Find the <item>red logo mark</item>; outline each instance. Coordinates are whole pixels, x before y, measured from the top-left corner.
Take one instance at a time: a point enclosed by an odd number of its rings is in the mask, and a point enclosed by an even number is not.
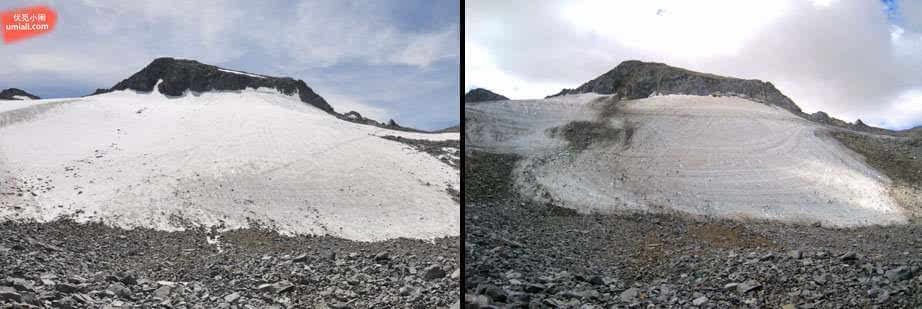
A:
[[[50,32],[54,28],[56,21],[56,13],[51,9],[45,6],[36,6],[1,12],[0,13],[0,24],[3,35],[3,39],[5,43],[11,43],[42,34]]]

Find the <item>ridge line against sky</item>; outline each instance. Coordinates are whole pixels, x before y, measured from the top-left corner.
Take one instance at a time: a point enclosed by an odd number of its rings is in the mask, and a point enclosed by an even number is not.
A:
[[[381,121],[393,118],[403,125],[432,130],[460,124],[460,1],[342,1],[336,0],[314,1],[147,1],[55,0],[45,1],[15,0],[0,2],[0,11],[44,4],[58,11],[58,23],[51,33],[12,44],[0,45],[0,55],[4,69],[0,71],[0,87],[23,89],[44,98],[74,97],[87,95],[97,88],[107,88],[137,72],[159,56],[190,59],[225,68],[273,76],[285,76],[303,80],[339,112],[358,111],[365,116]]]
[[[747,79],[769,81],[807,112],[824,111],[835,117],[852,122],[860,118],[868,124],[891,129],[903,129],[922,125],[922,1],[781,0],[777,1],[716,0],[708,1],[657,0],[649,1],[611,1],[589,0],[529,2],[521,0],[503,1],[465,0],[465,90],[485,88],[514,99],[534,99],[557,93],[563,88],[574,88],[610,70],[623,61],[632,59],[663,63],[696,71]]]

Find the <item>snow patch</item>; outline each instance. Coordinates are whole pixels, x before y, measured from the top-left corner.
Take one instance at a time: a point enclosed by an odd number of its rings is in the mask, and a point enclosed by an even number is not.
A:
[[[15,95],[13,97],[14,99],[23,100],[33,100],[33,99],[27,96]]]
[[[267,78],[264,76],[262,76],[250,73],[243,72],[225,69],[217,69],[220,71],[236,74],[242,75],[259,78]]]
[[[273,88],[229,92],[211,92],[168,99],[158,94],[120,91],[69,100],[66,106],[41,111],[41,117],[25,117],[0,128],[0,193],[12,186],[30,190],[22,196],[0,195],[0,219],[48,221],[67,216],[80,222],[99,221],[122,227],[145,227],[176,231],[192,225],[223,226],[229,229],[248,227],[254,222],[288,234],[332,235],[354,240],[375,241],[401,237],[424,239],[460,235],[460,207],[445,190],[460,187],[459,172],[429,155],[377,137],[381,135],[398,135],[420,139],[458,139],[460,134],[424,134],[390,130],[343,121],[293,97],[281,95]],[[38,104],[0,113],[0,118],[45,106]],[[34,183],[47,183],[50,190],[32,190]]]
[[[759,218],[810,223],[819,221],[833,226],[907,223],[906,214],[888,194],[889,179],[864,163],[862,159],[830,138],[824,138],[820,126],[801,118],[779,107],[755,102],[735,95],[714,97],[709,96],[669,95],[613,103],[594,94],[587,94],[540,100],[504,101],[465,105],[467,147],[494,152],[521,154],[524,158],[515,169],[516,188],[526,195],[548,200],[586,213],[625,210],[657,211],[670,208],[691,214],[737,218]],[[626,143],[596,143],[581,151],[574,151],[566,140],[553,137],[545,132],[575,121],[601,121],[615,129],[624,130],[631,124],[632,138]],[[601,110],[611,111],[609,104],[618,104],[617,113],[603,116]]]

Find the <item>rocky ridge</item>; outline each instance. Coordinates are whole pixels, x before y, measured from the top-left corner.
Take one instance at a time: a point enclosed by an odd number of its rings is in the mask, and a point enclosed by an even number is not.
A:
[[[465,103],[480,102],[487,101],[510,100],[506,97],[495,93],[486,89],[481,88],[477,88],[471,90],[465,95],[464,100]]]
[[[17,88],[8,88],[0,92],[0,100],[22,100],[19,98],[14,97],[17,96],[27,97],[34,100],[41,99],[40,97],[36,96],[25,91]]]
[[[742,79],[697,72],[660,63],[629,60],[623,62],[608,72],[574,89],[562,89],[559,93],[545,97],[550,98],[564,95],[585,93],[614,94],[615,98],[625,100],[645,98],[654,95],[683,94],[691,95],[738,96],[758,102],[778,106],[806,119],[835,127],[876,134],[893,135],[899,132],[866,125],[859,119],[852,124],[833,117],[822,111],[818,111],[812,114],[806,114],[789,98],[782,93],[769,82]]]
[[[273,88],[284,94],[289,95],[297,93],[301,101],[314,106],[329,113],[336,113],[332,107],[301,80],[297,80],[287,77],[274,77],[230,70],[192,60],[177,59],[165,57],[156,59],[143,69],[108,89],[97,89],[92,95],[119,90],[132,90],[151,93],[156,85],[158,91],[169,96],[182,96],[187,91],[197,92],[218,91],[233,91],[263,87]]]
[[[644,62],[633,60],[623,62],[608,72],[586,83],[575,89],[564,89],[548,98],[570,94],[576,94],[592,92],[602,94],[611,94],[620,99],[635,99],[644,98],[654,95],[682,94],[707,96],[712,95],[718,96],[725,95],[741,96],[759,102],[781,107],[797,114],[801,113],[800,109],[794,102],[784,95],[769,82],[763,82],[759,80],[748,80],[697,72],[670,66],[662,63]]]

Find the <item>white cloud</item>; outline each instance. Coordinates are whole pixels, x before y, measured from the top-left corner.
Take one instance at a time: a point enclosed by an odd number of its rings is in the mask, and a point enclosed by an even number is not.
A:
[[[621,62],[630,59],[660,62],[708,73],[770,81],[808,112],[823,110],[844,120],[895,117],[902,116],[878,114],[882,110],[898,112],[887,107],[904,92],[919,87],[922,74],[922,32],[910,25],[922,19],[922,10],[910,10],[902,1],[904,25],[893,25],[879,1],[732,1],[722,0],[689,2],[676,0],[636,1],[482,1],[465,1],[465,44],[465,86],[485,87],[511,97],[520,97],[524,88],[529,99],[555,93],[564,87],[573,88],[609,70]],[[891,126],[896,122],[882,122]]]
[[[869,118],[863,118],[867,124],[897,129],[906,129],[920,125],[920,120],[922,120],[922,88],[905,91],[895,97],[887,107],[875,113],[868,114]]]
[[[295,18],[293,24],[283,26],[290,29],[284,41],[290,56],[299,62],[315,66],[328,66],[347,61],[358,61],[373,64],[400,64],[426,67],[437,60],[457,56],[459,31],[456,25],[437,31],[418,33],[401,30],[383,14],[379,2],[335,1],[310,1],[300,3],[295,10]]]
[[[392,55],[390,61],[395,63],[411,65],[425,68],[426,67],[438,60],[448,58],[457,58],[458,54],[455,51],[460,38],[457,27],[451,27],[443,31],[414,37],[408,42],[406,47]],[[454,43],[454,48],[451,47]]]
[[[499,93],[511,99],[538,99],[547,96],[549,89],[560,89],[565,88],[568,84],[556,83],[551,83],[531,82],[507,73],[500,69],[492,62],[488,53],[483,47],[474,42],[466,42],[465,49],[465,91],[475,88],[485,88],[497,93]]]
[[[399,114],[395,111],[385,108],[365,103],[359,98],[325,91],[322,95],[335,110],[340,113],[346,113],[350,111],[355,111],[361,114],[363,117],[386,123],[390,119],[399,119]]]
[[[682,46],[681,53],[689,57],[705,57],[729,55],[736,53],[752,35],[790,9],[784,1],[742,1],[738,0],[700,1],[664,0],[650,1],[615,1],[585,0],[573,2],[563,7],[561,14],[564,20],[575,27],[577,31],[590,32],[605,38],[616,41],[628,48],[650,53],[668,53],[675,52],[677,47]]]

